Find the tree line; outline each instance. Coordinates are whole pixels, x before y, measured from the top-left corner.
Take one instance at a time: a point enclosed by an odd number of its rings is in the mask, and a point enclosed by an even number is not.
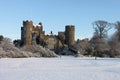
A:
[[[81,54],[86,55],[94,56],[105,57],[120,57],[120,22],[118,21],[115,23],[110,23],[106,21],[102,20],[99,20],[92,23],[92,24],[94,31],[93,36],[89,41],[88,39],[80,40],[78,39],[74,47],[76,47],[79,51]],[[115,31],[111,37],[107,36],[109,35],[107,34],[110,29],[113,29],[111,28],[115,28],[116,31]]]

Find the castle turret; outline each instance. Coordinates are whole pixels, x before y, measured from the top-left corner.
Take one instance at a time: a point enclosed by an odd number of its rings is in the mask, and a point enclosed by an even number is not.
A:
[[[32,42],[32,35],[31,35],[32,34],[32,30],[33,30],[33,22],[32,21],[28,21],[28,20],[27,21],[23,21],[22,33],[25,35],[21,37],[24,38],[22,39],[25,45],[31,45],[31,42]],[[24,40],[23,39],[24,39]]]
[[[41,31],[43,31],[43,26],[41,22],[39,22],[40,28],[41,26]]]
[[[75,32],[75,26],[73,25],[68,25],[64,28],[66,28],[65,31],[65,43],[69,46],[70,46],[74,45],[75,41],[75,36],[74,38]]]

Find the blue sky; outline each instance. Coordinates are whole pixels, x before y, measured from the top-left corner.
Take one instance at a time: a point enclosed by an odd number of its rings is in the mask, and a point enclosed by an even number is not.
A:
[[[93,33],[92,21],[93,22],[97,20],[104,20],[109,22],[113,22],[120,21],[120,0],[1,0],[0,3],[0,34],[10,38],[12,39],[16,39],[20,38],[21,34],[21,28],[23,19],[24,20],[31,20],[35,23],[33,24],[39,24],[37,23],[42,22],[44,27],[45,32],[48,33],[52,30],[54,34],[57,34],[58,31],[64,31],[65,29],[65,25],[72,24],[76,26],[76,30],[75,35],[77,40],[77,38],[83,39],[81,38],[88,38],[92,37]]]

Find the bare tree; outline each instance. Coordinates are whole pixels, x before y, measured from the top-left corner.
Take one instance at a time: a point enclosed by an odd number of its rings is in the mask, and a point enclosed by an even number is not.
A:
[[[109,42],[111,55],[113,57],[119,57],[120,55],[120,22],[118,20],[115,24],[114,22],[114,26],[116,30],[114,34],[112,36]]]
[[[94,33],[94,37],[98,38],[99,39],[106,38],[107,36],[108,29],[109,30],[112,28],[111,23],[106,22],[108,21],[99,20],[94,22],[93,23],[93,27],[95,31]]]
[[[107,33],[112,27],[112,23],[108,23],[107,21],[99,20],[94,22],[93,21],[93,25],[94,31],[95,31],[92,39],[91,38],[92,48],[93,46],[95,50],[93,51],[95,51],[94,53],[95,59],[97,55],[98,56],[104,55],[100,53],[104,53],[104,52],[109,50],[109,45],[105,42],[107,41],[105,41],[107,37]]]
[[[117,29],[116,33],[116,37],[118,40],[119,42],[120,40],[120,22],[118,21],[115,25],[116,29]]]

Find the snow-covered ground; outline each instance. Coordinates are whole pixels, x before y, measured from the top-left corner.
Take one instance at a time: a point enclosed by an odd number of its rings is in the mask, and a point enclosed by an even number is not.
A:
[[[15,59],[9,58],[4,58],[0,59],[0,80],[120,80],[120,59],[116,58],[115,59],[111,58],[99,58],[96,60],[93,59],[95,58],[82,58],[66,57],[63,57],[59,58],[13,58]]]

